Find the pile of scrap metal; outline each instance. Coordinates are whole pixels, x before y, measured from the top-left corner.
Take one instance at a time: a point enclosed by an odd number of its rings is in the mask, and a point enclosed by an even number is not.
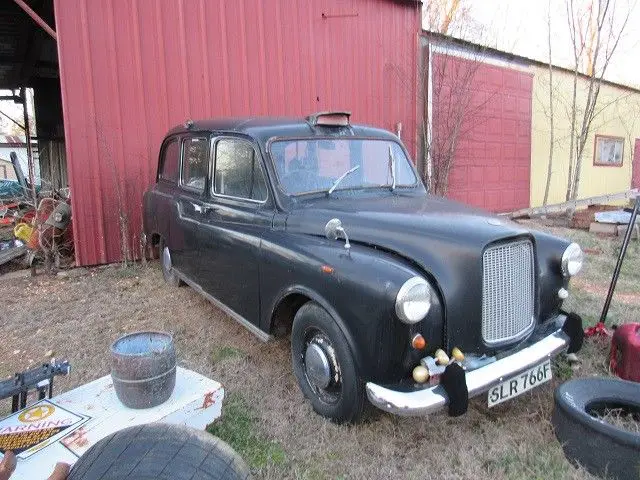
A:
[[[0,183],[0,265],[22,258],[25,266],[35,267],[35,260],[43,260],[47,272],[73,260],[73,233],[71,225],[71,212],[69,192],[54,191],[50,192],[39,191],[35,200],[29,195],[32,191],[25,178],[16,156],[12,151],[11,158],[16,174],[17,182],[7,181]]]

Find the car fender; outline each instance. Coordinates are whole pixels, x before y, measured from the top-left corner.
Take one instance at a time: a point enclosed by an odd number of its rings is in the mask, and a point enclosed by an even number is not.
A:
[[[268,332],[272,330],[276,309],[287,295],[298,293],[316,301],[333,316],[347,339],[363,377],[382,381],[402,374],[404,356],[412,334],[430,326],[429,334],[438,329],[437,335],[429,335],[437,344],[442,340],[443,321],[432,322],[429,317],[420,325],[410,326],[403,323],[395,316],[395,299],[400,286],[412,276],[426,274],[401,257],[388,252],[356,244],[347,252],[342,242],[329,241],[323,237],[300,235],[284,235],[271,231],[263,241],[261,255],[261,303],[263,307],[261,317],[261,330]],[[442,315],[443,308],[434,308],[434,315]]]
[[[276,298],[272,305],[270,312],[270,317],[272,320],[276,309],[285,298],[292,294],[301,294],[309,298],[320,305],[324,309],[328,312],[337,324],[347,340],[347,342],[354,356],[355,363],[359,370],[362,368],[363,364],[361,349],[358,348],[350,329],[336,310],[322,295],[313,289],[303,285],[297,284],[285,288]]]

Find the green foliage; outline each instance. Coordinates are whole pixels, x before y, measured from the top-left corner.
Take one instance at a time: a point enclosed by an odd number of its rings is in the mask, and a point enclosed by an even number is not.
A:
[[[210,359],[213,364],[219,363],[229,359],[237,358],[241,358],[245,356],[245,352],[239,349],[225,345],[221,347],[214,347],[211,352]]]
[[[570,364],[566,358],[562,354],[561,356],[556,357],[552,363],[553,376],[557,379],[563,382],[569,380],[573,375],[573,371]]]
[[[260,470],[269,465],[282,465],[286,458],[285,451],[279,443],[268,439],[259,431],[257,423],[257,414],[239,394],[231,394],[225,397],[223,405],[223,416],[207,428],[210,433],[222,439],[234,448],[254,470]]]

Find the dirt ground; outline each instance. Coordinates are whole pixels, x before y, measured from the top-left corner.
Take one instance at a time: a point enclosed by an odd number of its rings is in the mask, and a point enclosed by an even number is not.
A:
[[[607,341],[590,339],[581,355],[582,367],[574,372],[563,359],[555,364],[553,382],[488,411],[485,397],[474,400],[467,415],[454,419],[440,414],[422,418],[399,418],[372,410],[363,424],[349,427],[335,425],[315,415],[297,387],[291,369],[288,338],[264,344],[189,288],[172,289],[164,284],[158,264],[153,263],[148,267],[111,267],[89,270],[76,269],[59,276],[20,277],[13,273],[0,277],[2,341],[0,347],[0,376],[4,377],[53,356],[71,361],[72,374],[56,383],[57,393],[109,373],[108,346],[123,333],[147,329],[168,330],[175,336],[180,364],[222,382],[226,391],[222,420],[211,429],[233,445],[250,464],[257,478],[292,478],[309,479],[410,478],[575,479],[592,478],[585,471],[572,467],[565,459],[550,426],[553,386],[574,375],[606,374]],[[543,227],[548,231],[577,240],[587,252],[586,268],[574,282],[566,306],[579,312],[591,324],[597,320],[616,259],[620,238],[599,238],[582,231]],[[609,317],[617,324],[640,319],[640,242],[631,244]],[[8,400],[0,406],[0,414],[8,413]]]

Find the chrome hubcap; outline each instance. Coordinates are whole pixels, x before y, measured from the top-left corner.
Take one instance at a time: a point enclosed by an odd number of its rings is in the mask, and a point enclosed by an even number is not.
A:
[[[307,346],[304,357],[305,366],[307,377],[312,384],[317,388],[322,389],[326,389],[332,381],[332,375],[329,358],[321,346],[316,343],[309,343]]]
[[[163,250],[163,265],[164,269],[168,272],[170,272],[172,267],[171,256],[168,247],[165,246]]]

